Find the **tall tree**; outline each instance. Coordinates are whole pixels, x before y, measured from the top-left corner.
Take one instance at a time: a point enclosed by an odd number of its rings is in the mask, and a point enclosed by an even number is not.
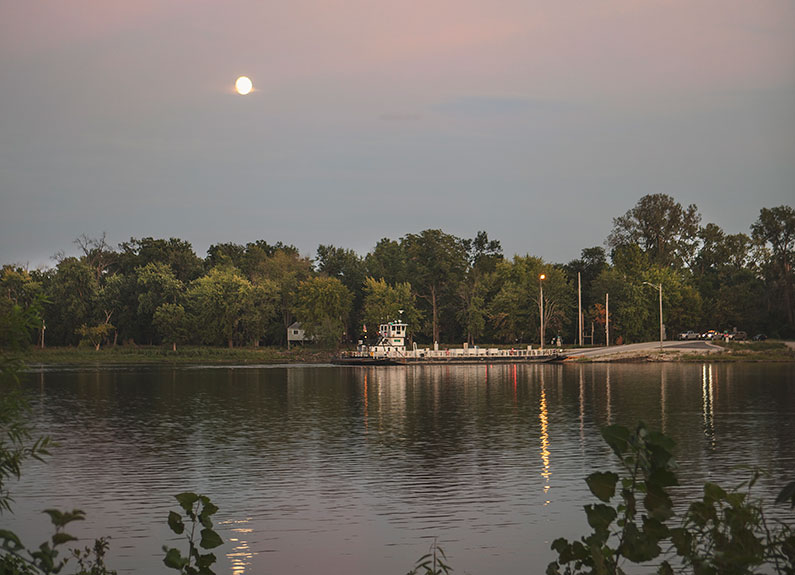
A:
[[[572,306],[576,306],[576,298],[561,267],[543,263],[541,258],[529,256],[515,256],[512,261],[498,264],[496,272],[496,280],[501,287],[489,306],[489,314],[498,335],[503,341],[512,343],[538,341],[540,336],[540,284],[543,280],[545,334],[550,336],[560,333],[570,319]],[[539,279],[543,272],[545,280]]]
[[[177,279],[171,267],[164,262],[152,262],[135,269],[138,289],[138,314],[142,325],[148,327],[148,338],[150,343],[155,335],[152,325],[152,320],[156,309],[164,303],[176,304],[184,294],[185,288],[183,283]]]
[[[214,268],[206,275],[199,278],[192,283],[187,295],[188,310],[194,324],[194,330],[203,343],[214,344],[225,342],[230,348],[244,341],[241,328],[246,308],[246,303],[251,284],[232,267]]]
[[[296,294],[294,308],[295,315],[308,335],[313,336],[326,346],[337,345],[346,331],[345,323],[350,311],[352,296],[350,292],[339,279],[330,277],[314,277],[303,281],[299,284]]]
[[[100,281],[104,273],[117,262],[118,254],[106,243],[106,234],[103,232],[101,236],[97,238],[93,238],[83,234],[77,238],[74,242],[83,252],[83,261],[92,268],[95,272],[97,280]]]
[[[178,280],[186,283],[200,276],[203,271],[203,262],[195,253],[190,243],[177,238],[163,239],[156,239],[149,237],[140,239],[132,238],[127,242],[120,243],[118,259],[120,268],[123,273],[132,273],[135,268],[144,266],[149,263],[164,263],[170,266]]]
[[[155,310],[153,317],[153,325],[163,342],[170,342],[172,345],[172,350],[176,352],[178,343],[182,343],[187,340],[189,330],[186,312],[183,306],[179,304],[169,303],[164,303]]]
[[[786,315],[788,333],[792,333],[795,328],[795,317],[793,313],[793,301],[795,297],[793,290],[795,273],[792,266],[795,261],[795,210],[789,206],[781,206],[773,208],[762,208],[758,220],[751,226],[753,239],[767,252],[765,264],[767,269],[765,275],[778,299],[783,303],[783,310]]]
[[[363,319],[369,333],[375,333],[379,325],[396,320],[403,320],[407,325],[407,337],[412,338],[417,331],[421,321],[421,314],[416,305],[416,300],[409,283],[399,283],[395,285],[390,285],[383,279],[375,279],[370,277],[365,280],[364,286]]]
[[[602,272],[592,285],[592,300],[600,305],[605,302],[605,294],[609,294],[611,342],[620,337],[625,342],[654,341],[659,337],[659,292],[654,288],[662,283],[663,303],[663,319],[668,337],[681,329],[691,329],[698,325],[701,309],[701,299],[698,293],[687,280],[687,275],[668,266],[651,264],[647,255],[637,246],[626,246],[614,252],[614,266]]]
[[[376,279],[384,279],[386,283],[392,285],[407,281],[405,254],[400,243],[383,237],[376,245],[371,252],[369,252],[365,258],[365,262],[367,271],[367,275]]]
[[[243,331],[245,339],[255,346],[259,346],[260,342],[270,329],[281,325],[278,309],[280,298],[279,288],[275,281],[269,280],[263,280],[253,283],[247,293],[244,303]]]
[[[316,266],[319,272],[325,275],[339,279],[351,293],[353,297],[350,315],[346,320],[346,325],[356,325],[358,321],[357,315],[361,310],[364,293],[364,283],[366,276],[366,265],[364,259],[352,250],[322,244],[317,247]]]
[[[25,330],[19,329],[20,323],[24,324],[33,316],[27,317],[31,310],[35,310],[36,327],[41,335],[41,320],[38,316],[43,295],[43,288],[41,282],[35,280],[28,271],[24,268],[7,265],[0,270],[0,348],[13,347],[26,338],[25,345],[29,342],[33,333],[29,328],[26,335]]]
[[[73,257],[60,260],[47,295],[49,302],[46,308],[45,317],[48,328],[48,334],[55,341],[61,344],[77,344],[76,331],[82,325],[95,325],[99,319],[97,306],[100,288],[95,271],[85,263]]]
[[[455,291],[467,268],[467,252],[461,240],[453,235],[447,234],[438,229],[430,229],[417,234],[408,234],[402,240],[403,249],[406,256],[407,274],[418,297],[426,301],[430,307],[432,323],[432,337],[434,342],[439,342],[441,333],[439,318],[441,307],[446,304],[454,311],[454,298]]]
[[[458,297],[459,305],[457,312],[457,319],[466,332],[466,338],[470,346],[486,331],[488,311],[486,302],[493,297],[496,283],[493,279],[497,265],[503,260],[502,248],[499,240],[490,240],[486,231],[479,231],[475,238],[462,240],[462,244],[467,254],[468,266],[464,277],[457,287],[456,293]]]
[[[607,258],[605,249],[599,246],[582,249],[580,258],[569,262],[564,268],[569,283],[575,291],[578,284],[578,274],[581,285],[582,307],[584,314],[596,304],[601,302],[592,299],[592,284],[599,275],[608,268]],[[577,322],[575,321],[570,335],[573,341],[577,336]]]
[[[651,263],[664,266],[671,265],[680,268],[690,266],[697,247],[699,225],[701,217],[696,206],[692,204],[685,208],[671,197],[664,194],[644,195],[636,205],[622,216],[613,219],[613,228],[607,240],[608,245],[614,250],[622,246],[637,245],[648,255]]]
[[[204,262],[207,269],[222,266],[231,266],[242,270],[242,266],[246,251],[246,247],[242,245],[229,242],[231,243],[212,244],[207,251],[207,255]]]
[[[265,260],[260,262],[253,272],[252,282],[256,284],[266,280],[274,281],[278,289],[279,298],[278,309],[281,319],[281,325],[279,329],[269,334],[271,341],[285,344],[287,329],[293,321],[293,306],[296,292],[300,283],[313,275],[312,263],[310,259],[301,256],[296,249],[291,246],[283,246],[278,248]]]

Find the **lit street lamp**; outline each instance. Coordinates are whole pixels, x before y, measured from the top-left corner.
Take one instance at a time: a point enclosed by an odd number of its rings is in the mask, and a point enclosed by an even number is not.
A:
[[[655,288],[658,288],[659,292],[659,318],[660,340],[660,349],[662,350],[663,346],[664,332],[663,318],[662,309],[662,282],[659,285],[644,281],[643,284],[648,285]]]
[[[539,278],[540,298],[540,348],[543,352],[544,344],[544,314],[543,291],[543,281],[545,278],[545,274],[540,274]]]

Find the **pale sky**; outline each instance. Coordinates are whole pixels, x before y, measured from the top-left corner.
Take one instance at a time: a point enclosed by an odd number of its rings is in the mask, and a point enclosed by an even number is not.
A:
[[[483,229],[502,243],[506,255],[530,253],[561,264],[578,257],[582,248],[603,244],[613,222],[647,193],[667,193],[683,204],[696,203],[706,222],[715,222],[729,233],[747,232],[762,207],[795,204],[795,7],[793,0],[435,0],[390,2],[371,0],[138,0],[134,2],[0,0],[0,263],[47,264],[58,249],[75,254],[74,238],[105,233],[112,246],[131,237],[178,237],[191,242],[200,257],[213,242],[284,241],[313,256],[319,242],[367,253],[379,239],[435,228],[466,238]],[[234,93],[234,80],[243,73],[253,79],[255,91],[245,97]]]

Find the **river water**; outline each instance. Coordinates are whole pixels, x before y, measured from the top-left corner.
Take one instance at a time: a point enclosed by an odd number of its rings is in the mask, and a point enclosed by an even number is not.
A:
[[[322,366],[40,369],[29,374],[35,433],[51,435],[59,444],[45,464],[27,463],[20,482],[11,484],[15,513],[0,520],[33,547],[50,534],[44,508],[83,509],[88,517],[70,530],[88,542],[100,534],[112,536],[108,563],[120,573],[164,573],[162,544],[181,545],[165,525],[169,509],[177,509],[173,495],[186,490],[207,494],[220,507],[215,526],[227,543],[217,549],[217,574],[402,574],[409,570],[437,537],[456,573],[484,574],[541,573],[554,555],[548,547],[557,536],[573,538],[588,532],[582,506],[592,501],[583,478],[595,469],[617,469],[598,429],[613,422],[630,426],[641,420],[676,439],[682,497],[696,497],[705,479],[731,486],[749,477],[743,466],[761,466],[772,474],[761,482],[759,494],[771,498],[795,473],[795,366],[788,364],[711,365],[707,364],[425,366],[368,368]]]

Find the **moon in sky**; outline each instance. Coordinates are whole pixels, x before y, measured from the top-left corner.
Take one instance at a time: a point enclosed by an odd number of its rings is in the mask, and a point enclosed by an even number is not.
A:
[[[241,76],[237,78],[235,84],[235,88],[238,94],[242,95],[246,95],[250,93],[253,88],[253,84],[250,78],[246,76]]]

